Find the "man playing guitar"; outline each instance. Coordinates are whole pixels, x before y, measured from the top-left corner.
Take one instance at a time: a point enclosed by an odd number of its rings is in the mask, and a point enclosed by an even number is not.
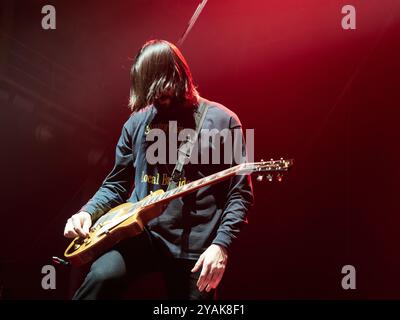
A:
[[[169,299],[215,299],[215,290],[223,277],[232,241],[237,238],[246,219],[247,211],[253,201],[251,180],[249,175],[236,175],[216,185],[208,185],[191,194],[172,200],[161,215],[148,223],[140,235],[122,241],[94,261],[83,283],[72,299],[115,299],[121,296],[128,279],[150,271],[160,271],[164,274]],[[131,70],[131,84],[130,107],[133,112],[124,125],[116,149],[115,165],[97,192],[82,209],[67,220],[64,233],[67,238],[87,237],[92,223],[109,210],[127,201],[136,203],[154,191],[167,188],[175,163],[169,154],[167,163],[150,163],[146,156],[150,143],[145,139],[151,130],[169,128],[169,121],[176,121],[178,130],[196,127],[193,114],[201,103],[208,106],[201,129],[241,131],[241,124],[237,116],[223,105],[201,98],[194,85],[189,67],[178,48],[169,42],[161,40],[153,40],[146,43],[137,54]],[[187,163],[178,184],[196,180],[245,161],[246,153],[244,143],[240,151],[240,162],[233,155],[229,164],[224,161],[208,163]],[[219,146],[225,155],[229,146],[220,138],[193,150],[199,155]],[[164,150],[169,150],[168,144]]]

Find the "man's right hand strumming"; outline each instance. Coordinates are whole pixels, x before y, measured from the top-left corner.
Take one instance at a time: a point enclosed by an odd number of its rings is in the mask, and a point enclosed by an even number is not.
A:
[[[92,223],[91,216],[88,212],[82,211],[79,212],[71,216],[67,221],[64,231],[64,236],[68,238],[82,237],[85,238],[89,235],[89,228],[91,227]]]

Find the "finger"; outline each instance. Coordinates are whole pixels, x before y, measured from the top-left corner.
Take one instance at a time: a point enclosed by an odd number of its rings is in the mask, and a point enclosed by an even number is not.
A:
[[[211,284],[208,284],[205,288],[206,292],[210,292],[213,288],[212,288]]]
[[[70,227],[66,227],[65,231],[64,232],[64,236],[68,238],[74,238],[78,236],[78,235],[73,229],[72,223]]]
[[[87,236],[83,230],[82,230],[81,226],[81,222],[79,218],[73,216],[72,218],[71,218],[74,229],[75,232],[81,237],[85,237]]]
[[[64,229],[64,235],[66,235],[70,229],[71,224],[70,219],[68,219]]]
[[[78,237],[78,235],[75,231],[71,230],[65,234],[65,237],[68,238],[74,238]]]
[[[91,224],[91,220],[89,219],[84,219],[83,226],[82,228],[85,233],[88,234],[89,232],[89,231]]]
[[[213,266],[211,266],[208,273],[205,278],[203,284],[203,285],[200,291],[203,291],[211,282],[214,276],[216,270],[215,269]]]
[[[212,286],[216,277],[217,277],[218,270],[215,269],[210,272],[211,276],[210,275],[209,280],[206,280],[207,285],[205,287],[206,292],[208,292],[213,288]]]
[[[71,219],[68,219],[68,220],[65,227],[64,232],[64,236],[68,238],[74,238],[78,236],[78,235],[74,230],[74,228]]]
[[[204,257],[205,256],[201,255],[195,265],[192,269],[191,272],[195,272],[198,271],[202,264],[204,260]]]
[[[205,281],[209,273],[210,269],[210,265],[206,264],[203,263],[203,267],[197,284],[199,291],[202,291],[204,288],[206,284],[206,282]]]
[[[213,279],[212,283],[210,283],[210,287],[214,289],[218,287],[219,284],[222,279],[222,278],[224,271],[222,270],[217,270],[215,277]]]
[[[202,285],[207,274],[207,270],[208,266],[204,264],[203,265],[202,270],[200,274],[199,278],[196,284],[199,289]]]

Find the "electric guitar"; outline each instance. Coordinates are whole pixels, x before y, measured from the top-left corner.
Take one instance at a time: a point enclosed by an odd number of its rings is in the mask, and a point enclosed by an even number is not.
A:
[[[257,181],[262,181],[265,175],[270,182],[274,179],[281,181],[284,173],[290,169],[293,164],[293,160],[287,160],[282,159],[276,160],[240,164],[165,192],[161,189],[157,190],[141,200],[135,203],[128,202],[120,205],[110,210],[99,218],[90,229],[88,237],[84,238],[77,237],[69,245],[64,254],[71,264],[79,266],[92,261],[106,251],[122,240],[140,234],[143,230],[145,225],[151,220],[162,214],[162,213],[170,201],[176,198],[181,197],[205,186],[225,180],[235,175],[248,175],[254,173],[258,174]]]

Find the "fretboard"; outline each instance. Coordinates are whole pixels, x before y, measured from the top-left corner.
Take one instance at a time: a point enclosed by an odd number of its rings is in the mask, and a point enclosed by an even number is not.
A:
[[[142,202],[140,206],[147,206],[160,201],[169,201],[173,199],[177,198],[190,193],[205,186],[219,182],[237,174],[240,169],[241,169],[241,165],[237,165],[232,167],[208,176],[191,182],[160,194],[153,197],[150,197]]]

